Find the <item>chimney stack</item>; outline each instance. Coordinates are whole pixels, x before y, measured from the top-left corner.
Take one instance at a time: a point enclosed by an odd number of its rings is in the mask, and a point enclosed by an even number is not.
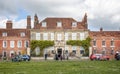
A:
[[[31,29],[31,16],[27,16],[27,29]]]
[[[10,20],[8,20],[6,24],[6,28],[8,29],[12,29],[12,21]]]
[[[104,31],[103,30],[102,26],[100,29],[100,32]]]

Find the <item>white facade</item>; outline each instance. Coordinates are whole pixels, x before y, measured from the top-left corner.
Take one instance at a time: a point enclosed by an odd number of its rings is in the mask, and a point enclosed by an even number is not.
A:
[[[42,40],[49,40],[54,41],[55,45],[54,46],[49,48],[47,48],[43,49],[48,51],[46,52],[49,53],[52,57],[52,53],[53,55],[55,51],[57,54],[57,49],[61,48],[62,50],[62,54],[68,52],[69,54],[70,55],[74,55],[72,54],[73,52],[76,56],[76,54],[81,54],[81,51],[84,49],[79,46],[76,46],[66,45],[66,41],[69,40],[83,40],[87,38],[88,36],[88,31],[87,30],[85,31],[79,30],[71,31],[73,30],[67,31],[60,31],[58,30],[59,31],[55,30],[39,31],[39,33],[36,29],[36,31],[34,29],[32,32],[31,30],[31,35],[37,34],[35,33],[38,32],[36,33],[40,34],[39,39]],[[31,40],[37,40],[36,37],[31,37]]]

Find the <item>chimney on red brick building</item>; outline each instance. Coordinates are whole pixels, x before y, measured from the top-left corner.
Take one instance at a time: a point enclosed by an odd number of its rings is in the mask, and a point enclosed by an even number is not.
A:
[[[102,26],[100,29],[100,32],[104,31],[103,30]]]
[[[84,23],[86,30],[88,28],[87,19],[87,14],[86,12],[82,20],[82,22]]]
[[[31,29],[31,16],[27,16],[27,29]]]
[[[6,29],[12,29],[12,21],[10,20],[8,20],[6,24]]]
[[[38,14],[35,14],[34,19],[34,25],[37,25],[39,22],[37,15]]]

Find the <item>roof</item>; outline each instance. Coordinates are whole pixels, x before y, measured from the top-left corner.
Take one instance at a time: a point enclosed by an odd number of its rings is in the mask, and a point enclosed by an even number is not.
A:
[[[120,31],[90,31],[90,33],[89,33],[91,37],[95,37],[93,36],[98,37],[104,36],[107,37],[111,37],[109,36],[114,37],[120,37]]]
[[[6,32],[7,33],[7,37],[11,37],[11,36],[15,37],[19,37],[20,35],[20,33],[24,32],[25,33],[25,37],[30,37],[30,31],[27,29],[0,29],[0,37],[2,37],[2,33]]]
[[[85,29],[85,27],[83,23],[82,22],[78,22],[72,18],[59,18],[53,17],[49,17],[47,18],[46,18],[37,25],[34,26],[34,29],[73,29],[72,24],[72,22],[76,22],[77,23],[77,27],[73,27],[76,29]],[[47,23],[47,27],[44,27],[44,28],[40,25],[42,25],[42,22],[46,22]],[[57,22],[61,22],[62,23],[62,27],[57,27]]]

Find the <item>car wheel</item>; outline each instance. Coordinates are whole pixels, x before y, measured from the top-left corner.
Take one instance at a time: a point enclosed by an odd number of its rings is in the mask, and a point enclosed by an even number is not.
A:
[[[109,60],[109,58],[106,59]]]

